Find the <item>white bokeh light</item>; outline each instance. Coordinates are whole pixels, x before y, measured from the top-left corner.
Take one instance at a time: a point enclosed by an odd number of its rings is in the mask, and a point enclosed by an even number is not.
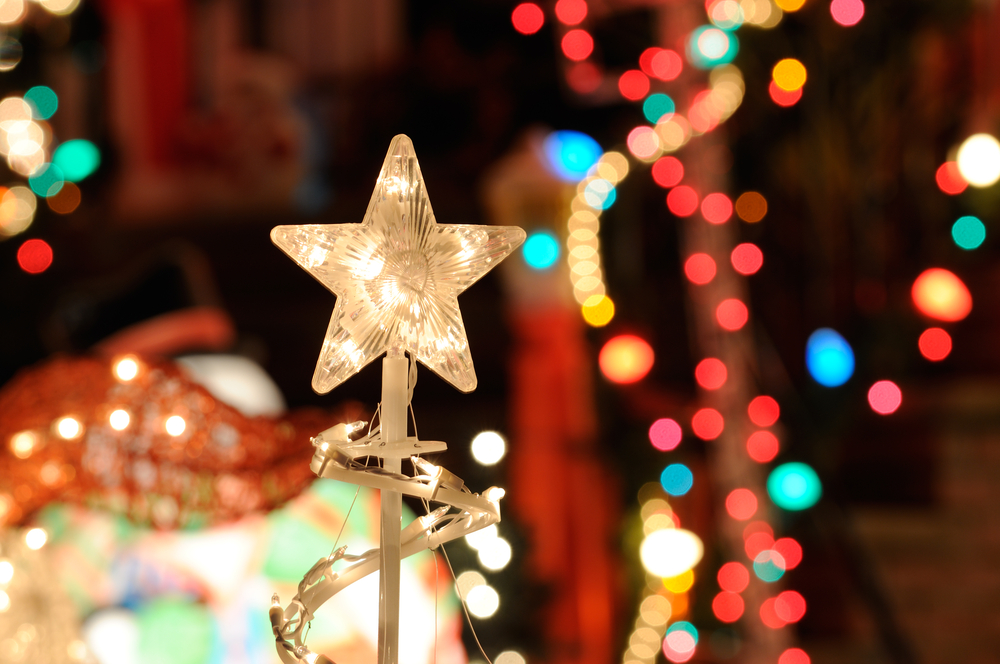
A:
[[[1000,180],[1000,142],[990,134],[980,133],[968,137],[961,145],[958,151],[957,158],[958,168],[963,178],[976,187],[988,187]]]
[[[478,556],[480,564],[487,569],[495,571],[502,569],[509,563],[512,557],[512,550],[510,544],[502,538],[496,537],[478,549]]]
[[[484,465],[493,465],[500,461],[505,455],[506,451],[506,443],[503,437],[495,431],[484,431],[479,434],[473,439],[471,447],[472,454],[476,461]]]
[[[28,548],[33,550],[37,550],[43,547],[48,540],[48,536],[45,530],[41,528],[31,528],[25,535],[25,543]]]
[[[112,428],[117,431],[121,431],[127,428],[130,422],[130,416],[128,412],[122,409],[117,409],[110,414],[109,419],[109,423]]]
[[[466,543],[472,548],[478,551],[484,546],[488,545],[490,542],[498,537],[498,529],[496,523],[468,534],[465,538]]]
[[[499,607],[499,594],[491,587],[485,584],[476,586],[469,590],[466,596],[466,602],[469,612],[478,617],[483,618],[489,617],[495,614]]]
[[[694,533],[683,529],[666,529],[653,532],[646,536],[640,547],[640,558],[644,567],[652,574],[665,578],[674,577],[691,569],[701,560],[704,550],[702,542]]]

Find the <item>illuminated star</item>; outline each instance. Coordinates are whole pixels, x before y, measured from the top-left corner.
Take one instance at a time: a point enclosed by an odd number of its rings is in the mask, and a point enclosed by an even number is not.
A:
[[[327,393],[386,351],[407,351],[462,392],[475,390],[477,380],[457,296],[510,254],[526,237],[521,228],[478,225],[439,225],[435,220],[410,138],[400,134],[392,140],[362,223],[278,226],[271,231],[273,242],[338,297],[311,384],[316,393]]]

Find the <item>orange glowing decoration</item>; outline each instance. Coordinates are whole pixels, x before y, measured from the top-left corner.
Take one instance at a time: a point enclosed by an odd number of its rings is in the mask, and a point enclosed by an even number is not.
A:
[[[874,411],[880,414],[886,415],[894,413],[900,406],[902,401],[902,396],[900,388],[894,383],[888,380],[882,380],[873,384],[868,393],[868,400],[870,405]]]
[[[757,496],[747,488],[739,488],[732,491],[727,497],[725,503],[726,509],[729,515],[736,520],[743,521],[750,519],[756,513],[758,506]]]
[[[748,406],[748,414],[751,421],[758,426],[768,427],[774,424],[778,419],[780,415],[780,407],[776,400],[769,396],[761,395],[753,399]]]
[[[696,412],[692,418],[692,429],[696,436],[704,440],[713,440],[719,437],[724,429],[724,418],[717,410],[710,408],[702,408]]]
[[[952,272],[939,268],[932,268],[923,272],[914,282],[911,293],[914,302],[918,310],[928,317],[951,322],[962,320],[969,314],[972,308],[972,297],[964,283]]]
[[[787,58],[778,62],[772,70],[772,79],[779,89],[787,92],[791,92],[802,88],[806,82],[807,76],[806,68],[801,62],[793,58]]]
[[[594,45],[593,37],[585,30],[581,29],[575,29],[566,33],[562,39],[561,44],[562,51],[567,58],[574,61],[580,61],[589,57],[593,51]]]
[[[693,283],[699,285],[704,285],[712,281],[716,274],[717,270],[716,263],[708,254],[702,253],[697,253],[690,256],[686,261],[684,265],[685,276]]]
[[[781,88],[772,80],[769,85],[769,94],[772,100],[781,107],[789,107],[795,105],[801,98],[804,90],[800,88],[790,91],[786,91]]]
[[[541,8],[536,4],[528,2],[517,5],[514,9],[511,15],[512,26],[519,32],[526,35],[534,34],[540,30],[544,23],[544,14]]]
[[[725,222],[732,216],[733,210],[733,204],[729,197],[721,193],[713,193],[706,195],[701,204],[701,208],[702,214],[706,221],[713,224],[721,224]]]
[[[68,214],[76,210],[81,201],[81,195],[80,190],[73,182],[66,181],[59,192],[47,198],[46,201],[50,209],[59,214]]]
[[[725,364],[720,360],[716,358],[707,358],[698,363],[695,369],[695,377],[697,382],[703,389],[710,390],[718,389],[724,385],[727,379],[727,369]]]
[[[927,359],[931,361],[940,361],[946,358],[950,353],[952,349],[952,340],[950,335],[944,330],[936,327],[925,330],[919,338],[918,343],[920,353]]]
[[[749,191],[740,195],[735,204],[735,209],[739,218],[748,223],[755,223],[761,221],[765,216],[767,212],[767,201],[760,193],[753,191]]]
[[[681,217],[687,217],[693,214],[698,208],[699,198],[695,190],[683,184],[672,189],[668,194],[666,200],[668,209],[676,216]]]
[[[51,265],[53,261],[53,252],[51,246],[43,240],[39,239],[29,239],[20,246],[17,252],[17,261],[20,268],[30,274],[39,274],[46,271]]]
[[[780,449],[780,445],[776,436],[770,432],[762,430],[751,434],[747,441],[747,451],[749,456],[755,461],[759,463],[767,463],[774,459],[777,455]]]
[[[716,317],[717,321],[722,328],[729,331],[736,331],[742,328],[746,323],[748,319],[748,310],[745,304],[737,299],[731,298],[723,301],[719,304],[716,310]]]
[[[935,181],[942,192],[951,195],[956,195],[962,193],[968,187],[968,183],[960,173],[957,162],[953,161],[947,161],[938,168],[935,174]]]
[[[585,19],[588,13],[588,6],[586,0],[558,0],[555,6],[555,13],[559,21],[567,25],[577,25]]]
[[[743,243],[736,246],[731,253],[731,262],[735,270],[741,274],[747,276],[752,275],[759,271],[763,264],[763,253],[757,246],[752,243]]]
[[[664,156],[657,160],[651,168],[651,172],[654,182],[661,187],[666,188],[670,188],[675,186],[680,183],[684,176],[684,168],[682,162],[674,156]]]
[[[651,347],[645,340],[633,335],[619,335],[608,341],[603,347],[599,355],[599,365],[603,374],[609,381],[620,384],[628,384],[637,382],[646,376],[652,368],[654,360],[654,353]]]
[[[650,83],[648,78],[642,71],[636,70],[628,70],[620,76],[618,84],[619,90],[623,97],[629,100],[634,101],[642,99],[648,94],[650,87]]]

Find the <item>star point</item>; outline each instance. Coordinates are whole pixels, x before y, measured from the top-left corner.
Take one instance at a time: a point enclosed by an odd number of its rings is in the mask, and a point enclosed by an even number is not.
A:
[[[518,227],[438,224],[434,216],[411,140],[400,134],[391,143],[362,223],[277,226],[271,231],[272,242],[338,297],[311,383],[315,392],[327,393],[385,352],[410,352],[415,358],[464,393],[475,389],[477,380],[457,297],[523,243],[525,232]]]

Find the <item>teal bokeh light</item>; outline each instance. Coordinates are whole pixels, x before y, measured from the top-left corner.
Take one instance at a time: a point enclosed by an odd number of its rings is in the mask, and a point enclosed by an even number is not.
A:
[[[522,248],[523,257],[530,268],[537,270],[545,270],[551,268],[559,258],[560,252],[559,243],[554,234],[546,230],[533,232],[529,235]]]
[[[952,237],[956,245],[961,248],[967,250],[972,250],[981,246],[985,239],[986,235],[986,229],[984,224],[979,218],[970,215],[961,217],[954,222],[951,231]]]
[[[665,94],[660,93],[656,93],[648,96],[643,103],[643,113],[647,120],[652,123],[657,123],[664,119],[664,116],[671,116],[675,113],[676,109],[675,103],[671,97]]]
[[[78,182],[92,174],[99,166],[101,162],[101,154],[97,147],[90,141],[83,139],[74,139],[63,143],[53,152],[53,163],[62,170],[65,181]]]
[[[581,132],[569,130],[554,131],[546,137],[543,144],[543,150],[548,168],[561,179],[572,182],[576,182],[584,178],[592,166],[596,163],[603,153],[599,144],[591,137]]]
[[[770,550],[766,550],[759,553],[754,560],[753,566],[755,575],[764,582],[771,583],[777,581],[783,576],[785,571],[783,559],[774,551]]]
[[[714,67],[732,62],[739,50],[739,43],[735,34],[712,25],[703,25],[691,32],[688,38],[686,46],[686,53],[688,61],[694,66],[700,69],[710,69]]]
[[[59,102],[56,93],[50,88],[46,86],[35,86],[28,90],[24,95],[24,99],[32,109],[32,113],[35,119],[46,120],[52,117],[58,108]]]
[[[677,463],[668,465],[661,473],[660,481],[662,486],[667,493],[673,496],[681,496],[687,494],[693,486],[693,475],[690,469],[684,464]]]
[[[792,511],[806,510],[816,504],[822,494],[822,485],[817,474],[809,465],[799,462],[789,462],[775,467],[770,474],[767,481],[767,491],[772,501],[781,508]]]
[[[28,179],[28,183],[30,187],[38,196],[47,197],[53,196],[59,193],[65,183],[64,175],[61,169],[57,166],[51,163],[45,163],[32,175]]]

